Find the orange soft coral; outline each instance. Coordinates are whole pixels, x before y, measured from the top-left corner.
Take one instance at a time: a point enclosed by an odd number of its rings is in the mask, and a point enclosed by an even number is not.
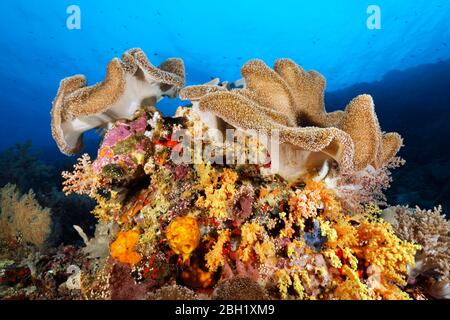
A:
[[[315,217],[317,214],[317,209],[321,207],[321,198],[319,192],[316,190],[296,190],[294,194],[290,198],[288,203],[292,214],[294,215],[296,224],[301,220]]]
[[[199,197],[196,203],[197,207],[209,210],[208,211],[208,215],[213,218],[221,219],[225,219],[228,217],[227,206],[227,201],[231,200],[235,194],[235,186],[234,184],[239,176],[233,171],[229,169],[224,169],[220,177],[220,181],[221,185],[220,188],[216,188],[214,183],[209,184],[204,187],[206,197]],[[208,180],[209,175],[207,175],[205,180]]]
[[[414,256],[419,247],[418,246],[398,238],[394,233],[391,226],[386,222],[379,221],[373,222],[364,219],[360,223],[358,230],[358,238],[364,245],[354,249],[358,256],[364,257],[367,263],[377,265],[380,269],[386,281],[390,281],[406,286],[407,265],[414,266]]]
[[[414,256],[418,246],[398,238],[388,224],[376,218],[370,211],[366,214],[349,217],[344,217],[329,225],[330,230],[334,230],[334,237],[329,237],[324,254],[331,266],[336,269],[341,276],[345,276],[346,280],[338,285],[334,297],[340,299],[405,299],[409,298],[400,288],[406,285],[407,267],[414,265]],[[370,278],[364,284],[359,278],[364,271]]]
[[[333,220],[337,219],[342,213],[342,209],[340,204],[334,192],[327,188],[324,182],[320,181],[308,180],[305,184],[305,190],[315,191],[319,193],[321,202],[323,206],[323,215]]]
[[[122,263],[125,263],[133,266],[139,262],[142,258],[140,254],[135,251],[136,245],[139,239],[139,232],[131,230],[124,232],[119,232],[117,238],[111,245],[111,256],[116,259]]]

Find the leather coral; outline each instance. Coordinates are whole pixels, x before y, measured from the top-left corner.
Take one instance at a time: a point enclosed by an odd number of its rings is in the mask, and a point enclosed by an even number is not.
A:
[[[53,137],[61,151],[68,156],[80,151],[83,144],[82,137],[84,132],[94,128],[104,127],[115,121],[124,119],[131,120],[137,110],[144,106],[154,106],[163,96],[175,97],[179,89],[184,86],[185,80],[184,65],[182,59],[168,59],[158,67],[152,66],[142,49],[131,49],[123,54],[122,59],[113,58],[108,65],[104,81],[91,86],[87,86],[87,81],[84,75],[75,75],[62,80],[51,110],[51,127]]]
[[[185,87],[180,92],[180,98],[193,101],[194,111],[197,107],[202,119],[207,119],[207,123],[215,123],[211,119],[216,117],[237,128],[245,130],[259,130],[268,134],[275,129],[279,132],[280,141],[279,164],[279,174],[288,180],[292,180],[309,170],[319,168],[330,159],[336,160],[342,172],[363,169],[369,165],[378,168],[386,165],[396,154],[402,145],[402,139],[398,133],[382,133],[374,108],[373,98],[368,95],[361,95],[353,99],[343,111],[326,112],[324,101],[325,80],[322,75],[314,71],[307,72],[290,59],[279,59],[272,70],[262,60],[251,60],[242,67],[241,71],[245,84],[243,89],[226,90],[222,87],[215,88],[211,85]]]

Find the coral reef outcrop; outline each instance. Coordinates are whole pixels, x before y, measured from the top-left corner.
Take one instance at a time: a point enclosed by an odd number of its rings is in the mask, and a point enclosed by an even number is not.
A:
[[[337,185],[327,181],[316,181],[306,176],[293,185],[280,176],[262,174],[263,168],[255,164],[223,165],[206,162],[191,164],[175,162],[170,155],[174,150],[180,151],[181,145],[171,138],[173,133],[183,128],[189,131],[195,126],[195,114],[191,114],[189,108],[180,108],[178,121],[162,117],[157,110],[148,110],[139,114],[133,121],[117,121],[105,136],[96,159],[87,163],[84,156],[75,168],[78,177],[85,177],[83,188],[70,188],[81,183],[66,173],[66,191],[90,194],[99,203],[93,213],[105,224],[113,224],[120,231],[111,238],[109,264],[120,263],[122,270],[129,269],[122,281],[125,287],[134,286],[138,296],[126,296],[141,299],[148,292],[147,297],[160,297],[179,285],[181,295],[192,291],[198,297],[218,299],[267,297],[273,299],[407,299],[411,298],[404,289],[407,285],[409,265],[414,265],[414,258],[419,246],[395,235],[392,225],[379,218],[381,210],[367,197],[367,202],[354,210],[339,198]],[[112,297],[111,290],[122,290],[119,284],[100,285],[85,281],[83,285],[89,289],[89,297]],[[105,267],[98,270],[86,270],[92,279],[107,278],[113,271]],[[141,119],[148,119],[141,129],[110,139],[122,128],[140,128]],[[92,173],[96,178],[96,188],[90,188]],[[183,152],[190,152],[189,147],[183,146]],[[365,179],[351,181],[356,185]],[[204,142],[214,143],[204,136]],[[381,180],[373,179],[372,185]],[[373,175],[382,173],[372,170]],[[364,192],[370,193],[370,186]]]
[[[76,291],[78,296],[89,299],[425,299],[448,297],[448,231],[441,215],[418,211],[415,216],[395,211],[390,217],[380,209],[386,205],[383,192],[391,181],[390,171],[404,163],[396,154],[403,142],[399,134],[382,132],[377,119],[372,98],[367,95],[358,96],[342,111],[326,112],[323,96],[326,80],[316,72],[306,72],[291,60],[279,59],[273,70],[260,60],[249,61],[241,69],[243,84],[241,88],[214,80],[209,83],[184,88],[184,70],[180,60],[169,60],[158,68],[151,66],[140,49],[132,49],[110,63],[105,82],[86,88],[84,78],[77,76],[63,81],[53,107],[53,134],[62,152],[71,154],[80,150],[82,132],[92,127],[107,126],[95,159],[83,154],[72,172],[63,172],[63,189],[66,194],[87,195],[98,203],[92,213],[99,221],[96,236],[90,240],[80,227],[75,227],[86,246],[74,253],[66,275],[65,289]],[[177,95],[193,104],[179,107],[174,117],[164,117],[156,107],[157,100],[164,95]],[[239,155],[263,156],[261,161],[219,162],[227,155],[229,143]],[[231,142],[219,140],[229,129],[235,129],[241,136]],[[279,144],[274,146],[267,141],[279,134]]]

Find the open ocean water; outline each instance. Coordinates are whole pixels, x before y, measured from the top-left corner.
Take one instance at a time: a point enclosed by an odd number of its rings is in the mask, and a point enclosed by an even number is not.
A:
[[[216,77],[230,82],[240,78],[239,69],[249,59],[260,58],[270,65],[279,57],[289,57],[307,69],[320,71],[327,79],[326,103],[329,110],[342,108],[357,94],[368,93],[373,95],[382,129],[402,133],[406,145],[401,152],[408,164],[395,172],[393,185],[388,194],[391,203],[419,205],[429,208],[442,203],[446,212],[450,210],[450,154],[448,140],[450,136],[450,2],[446,0],[390,0],[296,1],[166,1],[138,0],[132,1],[44,0],[40,1],[6,0],[0,2],[0,107],[2,112],[0,130],[0,150],[30,140],[39,157],[48,164],[67,165],[68,160],[59,153],[50,133],[50,108],[60,80],[70,75],[85,74],[91,85],[103,79],[107,62],[130,48],[141,47],[155,66],[169,57],[181,57],[186,65],[187,84],[204,83]],[[170,116],[182,101],[165,99],[158,108]],[[85,138],[87,150],[96,151],[98,139],[95,132]]]

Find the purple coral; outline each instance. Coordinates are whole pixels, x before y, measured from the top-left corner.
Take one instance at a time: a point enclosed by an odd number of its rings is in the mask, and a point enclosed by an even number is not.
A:
[[[182,165],[177,165],[174,169],[175,176],[176,180],[181,180],[185,178],[188,172],[188,168],[186,166]]]
[[[131,276],[131,270],[129,266],[124,264],[116,263],[113,267],[110,278],[109,283],[111,291],[111,300],[141,300],[145,299],[148,287],[148,285],[144,283],[136,283],[135,279]]]
[[[147,120],[145,115],[141,117],[134,121],[129,124],[130,130],[135,133],[143,133],[145,130],[147,126]]]
[[[124,123],[120,123],[118,126],[108,131],[103,142],[103,146],[111,147],[115,145],[117,143],[126,139],[132,135],[132,133],[128,125]]]
[[[129,123],[121,122],[118,123],[117,126],[108,131],[103,142],[102,146],[111,147],[119,142],[124,140],[135,134],[142,133],[146,130],[147,122],[146,116],[142,116],[136,120]]]
[[[247,220],[251,215],[253,211],[252,209],[254,200],[254,190],[252,186],[245,185],[240,188],[235,197],[235,202],[233,211],[235,212],[235,218],[237,223],[240,224]]]

